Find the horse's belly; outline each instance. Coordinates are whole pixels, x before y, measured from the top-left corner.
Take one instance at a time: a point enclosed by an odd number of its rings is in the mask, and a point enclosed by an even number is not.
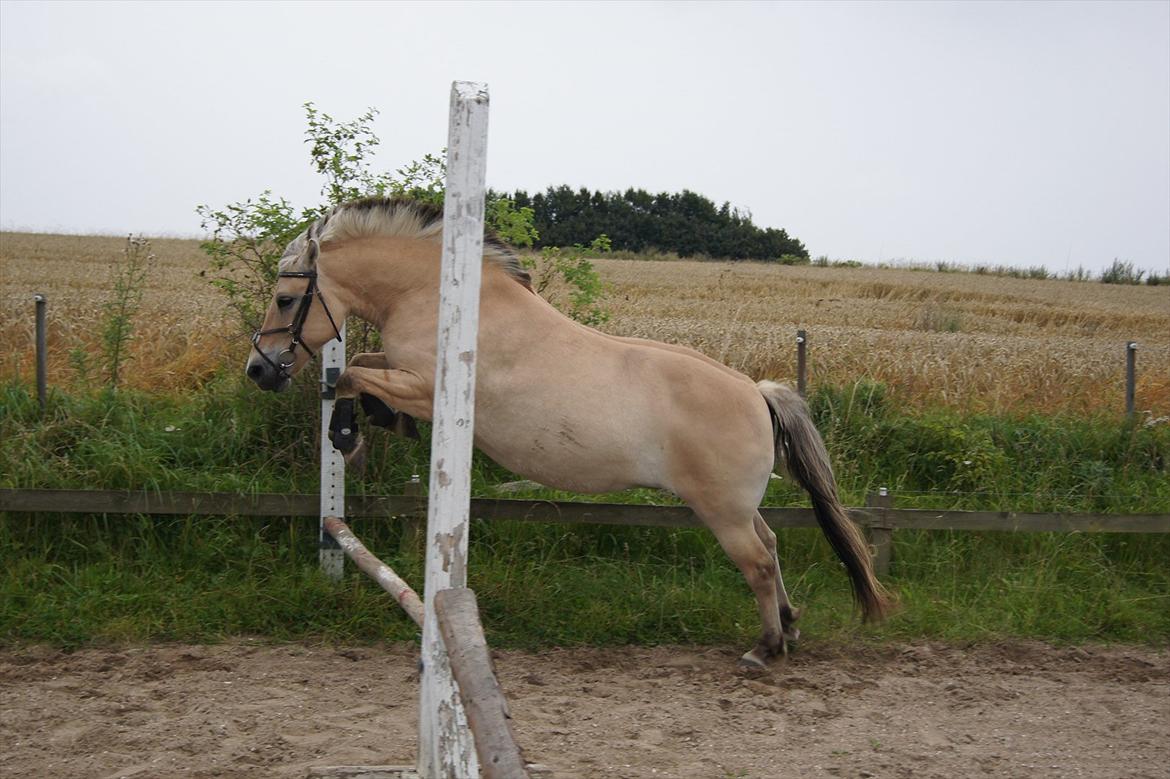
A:
[[[493,426],[477,426],[476,444],[482,451],[502,466],[523,477],[555,489],[586,493],[609,492],[637,486],[660,486],[659,469],[661,447],[635,440],[629,434],[608,436],[600,435],[598,430],[580,431],[566,425],[552,426],[518,426],[506,431],[495,430]]]

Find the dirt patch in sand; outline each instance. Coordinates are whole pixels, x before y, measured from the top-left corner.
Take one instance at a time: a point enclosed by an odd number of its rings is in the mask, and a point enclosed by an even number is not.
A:
[[[921,644],[874,649],[806,648],[768,673],[746,674],[736,670],[737,652],[729,649],[682,647],[556,650],[538,653],[497,652],[496,664],[527,759],[550,766],[556,777],[968,777],[1170,777],[1170,652],[1138,647],[1053,648],[1036,642],[966,648]],[[302,777],[319,765],[412,763],[416,752],[417,652],[409,645],[345,648],[238,643],[212,646],[168,645],[72,652],[33,648],[0,651],[0,777]]]

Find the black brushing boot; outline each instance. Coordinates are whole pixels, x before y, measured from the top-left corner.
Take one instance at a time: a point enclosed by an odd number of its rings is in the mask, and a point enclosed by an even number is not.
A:
[[[395,410],[376,396],[363,392],[359,397],[363,411],[373,425],[389,429],[398,435],[416,440],[420,438],[413,417]]]
[[[356,448],[359,432],[356,422],[354,402],[353,398],[343,398],[335,401],[332,415],[330,420],[328,437],[335,448],[344,454],[350,453]]]

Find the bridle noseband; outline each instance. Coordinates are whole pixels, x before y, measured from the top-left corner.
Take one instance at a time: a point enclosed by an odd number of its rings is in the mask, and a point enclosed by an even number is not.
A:
[[[305,291],[301,297],[291,323],[286,326],[256,331],[252,338],[253,348],[269,366],[276,370],[280,379],[292,379],[287,370],[295,363],[295,352],[298,347],[303,348],[312,359],[317,355],[302,341],[302,330],[315,296],[319,298],[322,306],[335,332],[336,340],[343,341],[340,332],[317,285],[317,271],[312,271],[284,271],[277,274],[277,278],[305,278],[309,280]],[[291,343],[278,354],[276,363],[260,349],[259,342],[262,337],[278,333],[288,333],[291,337]]]

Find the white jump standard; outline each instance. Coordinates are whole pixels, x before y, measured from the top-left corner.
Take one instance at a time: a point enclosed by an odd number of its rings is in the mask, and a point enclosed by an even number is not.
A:
[[[338,328],[317,278],[322,219],[290,244],[280,262],[277,290],[263,329],[255,334],[246,373],[264,389],[283,390],[313,354],[308,343],[322,344],[323,369],[321,563],[328,576],[340,579],[344,553],[381,585],[422,629],[418,770],[387,766],[341,766],[315,770],[312,776],[378,779],[417,777],[424,779],[523,779],[529,776],[508,721],[507,707],[492,669],[474,595],[466,585],[480,287],[483,261],[488,94],[485,84],[454,82],[451,93],[446,192],[442,223],[442,246],[433,406],[427,410],[433,419],[426,545],[425,604],[403,579],[366,549],[344,522],[344,461],[331,444],[356,440],[351,398],[335,399],[345,382],[343,326]],[[339,425],[333,417],[335,403],[350,414]],[[309,315],[317,302],[327,317]],[[300,282],[299,300],[289,287]],[[473,711],[469,719],[461,689]],[[326,317],[332,332],[323,329]]]

